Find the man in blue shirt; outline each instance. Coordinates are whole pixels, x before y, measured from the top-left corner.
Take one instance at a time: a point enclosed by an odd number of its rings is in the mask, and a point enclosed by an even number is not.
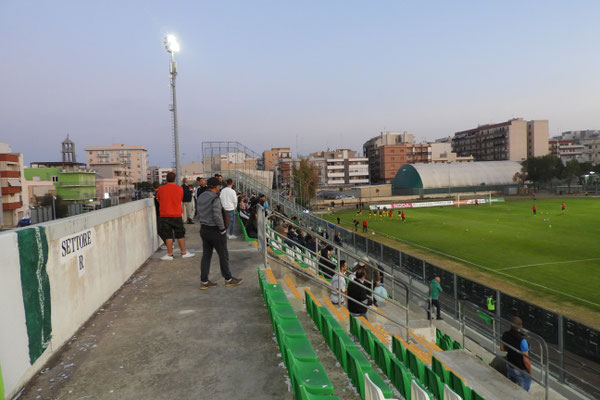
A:
[[[529,391],[531,382],[531,362],[528,356],[529,346],[524,334],[520,332],[522,325],[522,320],[518,317],[513,317],[511,321],[511,329],[502,335],[502,342],[499,350],[507,352],[507,377],[512,381],[520,386],[527,391]]]

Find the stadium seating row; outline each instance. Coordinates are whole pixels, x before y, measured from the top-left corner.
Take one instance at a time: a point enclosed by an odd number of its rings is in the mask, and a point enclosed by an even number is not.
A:
[[[453,350],[462,349],[461,344],[455,340],[454,340],[437,328],[436,329],[436,345],[440,347],[443,350]]]
[[[259,285],[270,316],[276,338],[280,349],[284,364],[288,371],[295,398],[299,400],[339,400],[338,397],[333,396],[334,388],[323,366],[320,362],[297,316],[281,286],[275,283],[268,282],[264,277],[259,266],[258,271]]]
[[[371,363],[357,347],[354,342],[341,326],[333,315],[314,298],[310,290],[305,290],[305,301],[307,312],[313,320],[329,346],[360,395],[362,399],[366,399],[366,381],[374,384],[385,398],[393,398],[393,392],[377,372],[372,369]]]

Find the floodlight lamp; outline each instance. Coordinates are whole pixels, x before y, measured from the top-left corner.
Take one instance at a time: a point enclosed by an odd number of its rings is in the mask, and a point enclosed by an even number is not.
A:
[[[179,52],[180,48],[179,44],[175,36],[173,35],[169,35],[165,37],[165,41],[164,41],[167,51],[171,53]]]

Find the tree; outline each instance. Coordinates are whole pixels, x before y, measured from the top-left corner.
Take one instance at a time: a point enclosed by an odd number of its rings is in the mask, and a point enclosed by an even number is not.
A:
[[[528,179],[527,169],[525,165],[525,163],[524,162],[520,171],[515,173],[513,177],[513,181],[519,185],[519,187],[522,187]]]
[[[55,218],[64,218],[68,216],[68,204],[64,201],[62,197],[56,194],[54,202],[54,209],[56,213]],[[53,207],[53,195],[49,193],[41,198],[40,202],[41,206],[46,207],[46,206]]]
[[[530,157],[522,164],[525,166],[529,180],[538,183],[546,183],[552,186],[552,179],[561,177],[564,167],[561,161],[558,157],[549,154],[541,157]]]
[[[135,189],[147,192],[151,192],[153,190],[151,182],[135,182],[134,185]]]
[[[297,168],[295,164],[292,165],[292,177],[294,186],[294,190],[296,194],[298,203],[308,208],[310,204],[311,199],[315,197],[319,181],[319,177],[317,167],[305,158],[301,158]]]
[[[572,159],[567,162],[562,172],[562,176],[567,180],[567,184],[570,192],[570,187],[573,180],[581,175],[582,175],[582,167],[580,163],[576,159]]]

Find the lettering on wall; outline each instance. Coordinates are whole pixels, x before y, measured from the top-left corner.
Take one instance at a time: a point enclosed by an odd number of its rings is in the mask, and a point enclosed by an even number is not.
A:
[[[61,259],[61,261],[65,263],[74,258],[76,259],[76,264],[79,276],[83,275],[85,273],[86,259],[85,257],[88,250],[95,245],[95,230],[92,228],[64,237],[59,240],[59,252]]]

